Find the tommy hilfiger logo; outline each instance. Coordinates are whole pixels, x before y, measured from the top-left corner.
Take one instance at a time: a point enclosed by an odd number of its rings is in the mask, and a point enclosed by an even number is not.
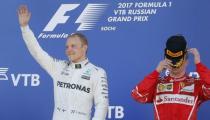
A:
[[[81,78],[88,80],[90,80],[90,76],[82,75]]]

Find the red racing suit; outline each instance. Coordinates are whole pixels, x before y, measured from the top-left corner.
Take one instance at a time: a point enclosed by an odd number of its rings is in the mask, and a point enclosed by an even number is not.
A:
[[[168,76],[161,78],[160,79],[159,74],[156,70],[154,71],[144,78],[144,80],[139,83],[132,91],[132,97],[137,101],[143,103],[152,103],[153,101],[155,113],[155,119],[158,120],[196,120],[197,118],[197,112],[198,108],[202,102],[203,102],[210,99],[210,72],[206,66],[201,63],[197,63],[199,64],[196,64],[196,70],[198,73],[200,77],[198,78],[188,77],[190,76],[184,75],[183,77],[176,79],[169,76]]]

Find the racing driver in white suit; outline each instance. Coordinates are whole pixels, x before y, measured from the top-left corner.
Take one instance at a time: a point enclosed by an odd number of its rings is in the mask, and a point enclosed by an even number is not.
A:
[[[70,60],[71,61],[58,60],[53,58],[46,53],[40,46],[31,29],[29,28],[28,23],[30,19],[31,14],[28,9],[26,5],[21,5],[18,11],[19,25],[20,23],[23,38],[30,53],[36,60],[40,64],[42,68],[46,70],[53,79],[54,89],[54,100],[55,104],[54,109],[53,120],[91,120],[91,111],[93,104],[95,105],[95,112],[92,118],[92,120],[105,120],[108,109],[108,89],[106,73],[102,68],[97,67],[89,62],[86,56],[88,45],[87,39],[84,35],[80,33],[76,33],[71,35],[67,38],[66,47],[66,53]]]

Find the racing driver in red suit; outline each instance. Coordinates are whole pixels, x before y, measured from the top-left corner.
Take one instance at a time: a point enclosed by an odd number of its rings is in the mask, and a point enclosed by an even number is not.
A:
[[[165,59],[161,61],[155,70],[144,78],[132,91],[132,97],[137,101],[143,103],[153,103],[155,112],[155,120],[197,120],[197,114],[198,108],[202,102],[210,99],[210,70],[201,62],[200,58],[200,54],[196,48],[191,48],[187,49],[187,43],[183,35],[174,35],[169,38],[166,43],[165,54]],[[197,77],[189,76],[186,73],[186,69],[188,62],[188,54],[192,54],[194,57],[194,62],[196,67]],[[169,71],[169,75],[162,77],[160,77],[161,72],[165,71],[166,69]]]

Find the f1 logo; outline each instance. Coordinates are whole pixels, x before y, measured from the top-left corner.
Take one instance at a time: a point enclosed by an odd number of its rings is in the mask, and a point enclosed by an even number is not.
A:
[[[57,24],[62,23],[64,24],[68,20],[70,16],[64,16],[64,14],[68,11],[70,11],[78,7],[80,5],[78,4],[61,4],[61,5],[57,11],[47,25],[44,29],[43,31],[53,31],[57,25]]]
[[[77,30],[79,31],[84,30],[90,30],[94,27],[95,23],[99,20],[99,18],[105,10],[106,9],[108,5],[106,4],[88,4],[78,18],[75,22],[76,23],[80,23],[80,25]],[[65,24],[70,17],[71,16],[65,16],[65,14],[67,11],[71,11],[77,8],[80,4],[61,4],[61,5],[56,12],[52,18],[46,26],[43,31],[53,31],[58,24]]]

